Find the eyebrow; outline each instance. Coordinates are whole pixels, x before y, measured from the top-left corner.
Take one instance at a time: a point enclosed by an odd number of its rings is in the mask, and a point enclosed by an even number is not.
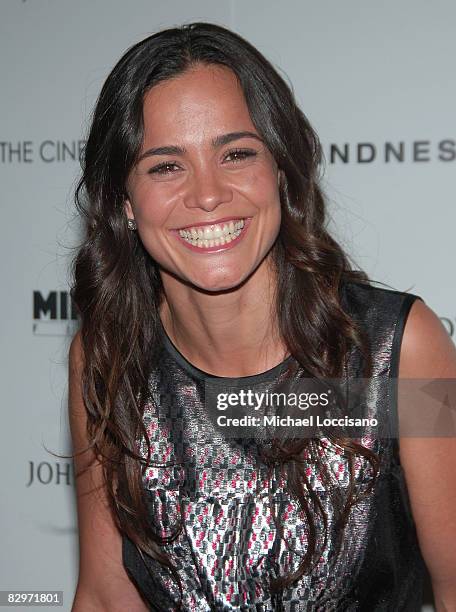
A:
[[[263,143],[263,140],[256,134],[249,131],[238,131],[220,135],[212,139],[211,144],[215,148],[225,145],[242,138],[253,138]],[[183,147],[172,145],[168,145],[149,149],[140,155],[137,162],[138,163],[145,158],[156,155],[183,155],[188,151]]]

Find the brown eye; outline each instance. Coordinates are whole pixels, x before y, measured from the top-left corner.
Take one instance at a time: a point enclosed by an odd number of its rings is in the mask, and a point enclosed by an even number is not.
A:
[[[149,170],[149,174],[167,174],[172,173],[172,172],[171,168],[176,167],[178,166],[173,162],[165,162],[155,166]]]
[[[227,158],[232,157],[227,161],[239,162],[249,157],[253,157],[257,155],[256,151],[248,149],[238,149],[231,151],[227,154]]]

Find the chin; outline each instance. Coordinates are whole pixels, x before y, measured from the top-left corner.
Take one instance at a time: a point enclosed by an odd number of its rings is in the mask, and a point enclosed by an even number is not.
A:
[[[233,290],[240,286],[249,274],[237,272],[212,274],[209,273],[202,278],[193,278],[189,279],[190,283],[199,289],[211,293]]]

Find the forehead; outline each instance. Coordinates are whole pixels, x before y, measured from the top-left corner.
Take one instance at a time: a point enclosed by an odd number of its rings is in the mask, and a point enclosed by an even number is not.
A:
[[[183,140],[187,137],[191,139],[202,138],[207,135],[212,137],[215,132],[220,133],[245,129],[257,132],[252,122],[242,89],[234,72],[227,67],[215,65],[203,65],[199,64],[180,75],[159,83],[148,91],[144,99],[144,115],[145,141],[176,137]]]

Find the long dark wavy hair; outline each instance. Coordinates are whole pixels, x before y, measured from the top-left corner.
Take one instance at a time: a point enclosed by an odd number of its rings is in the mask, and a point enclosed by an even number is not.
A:
[[[158,83],[181,74],[197,63],[222,65],[232,70],[239,80],[254,125],[284,174],[280,183],[281,227],[271,255],[277,274],[276,309],[280,333],[291,355],[312,378],[342,378],[349,352],[355,347],[363,356],[365,378],[371,375],[372,362],[367,335],[342,307],[341,288],[345,280],[371,284],[366,274],[352,265],[348,256],[326,229],[327,215],[323,193],[319,184],[322,150],[317,136],[296,102],[291,88],[262,54],[241,36],[215,24],[198,22],[160,31],[129,48],[110,73],[96,103],[82,161],[82,174],[75,193],[76,207],[83,218],[85,234],[72,263],[71,294],[81,320],[80,334],[84,356],[83,395],[88,417],[87,430],[89,445],[101,462],[110,503],[118,528],[132,540],[141,556],[149,555],[167,567],[178,583],[181,596],[176,608],[181,609],[182,589],[179,576],[147,514],[142,477],[151,457],[138,454],[137,439],[149,440],[143,421],[153,350],[158,341],[159,307],[164,294],[159,267],[143,246],[137,232],[128,231],[125,208],[127,178],[138,157],[143,139],[143,102],[145,94]],[[298,500],[309,526],[308,549],[296,572],[271,579],[271,592],[280,602],[280,593],[310,570],[322,551],[317,549],[315,512],[320,513],[327,531],[327,516],[305,473],[310,461],[316,463],[326,483],[330,482],[328,469],[321,457],[319,438],[273,440],[261,453],[270,470],[278,469],[285,475],[288,491]],[[342,533],[351,509],[372,487],[378,473],[379,457],[371,450],[346,437],[333,437],[342,448],[350,466],[350,485],[337,522]],[[363,456],[371,466],[373,477],[370,487],[362,493],[357,490],[354,474],[355,456]]]

